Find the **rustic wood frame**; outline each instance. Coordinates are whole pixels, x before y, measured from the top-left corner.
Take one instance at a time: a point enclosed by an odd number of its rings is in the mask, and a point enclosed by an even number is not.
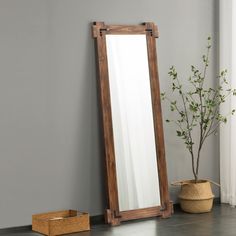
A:
[[[94,22],[92,26],[92,34],[95,41],[95,45],[96,49],[99,80],[99,92],[101,105],[105,154],[106,178],[107,186],[108,206],[105,213],[106,222],[112,225],[118,225],[122,221],[158,216],[165,218],[169,217],[173,212],[173,205],[169,198],[167,173],[166,166],[162,117],[160,95],[158,71],[157,64],[156,39],[158,36],[158,31],[157,27],[154,23],[150,22],[139,25],[107,25],[103,22]],[[157,155],[157,162],[159,178],[160,190],[161,206],[156,206],[149,208],[125,211],[119,211],[118,192],[116,174],[116,169],[114,143],[113,135],[111,105],[109,85],[109,79],[106,46],[106,34],[146,34],[149,65],[151,91],[153,115],[155,134],[155,139]]]

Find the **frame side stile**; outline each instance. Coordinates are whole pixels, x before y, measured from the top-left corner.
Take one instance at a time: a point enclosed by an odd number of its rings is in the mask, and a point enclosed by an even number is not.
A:
[[[156,40],[159,36],[158,28],[154,23],[150,22],[145,23],[147,30],[147,42],[149,61],[150,77],[151,89],[153,108],[153,116],[154,120],[155,134],[157,154],[157,160],[159,177],[160,189],[161,201],[163,213],[163,217],[165,218],[170,216],[173,210],[172,207],[172,203],[169,198],[168,181],[165,154],[164,135],[162,117],[162,113],[160,97],[159,75],[158,70],[157,50],[156,47]]]
[[[111,223],[112,225],[116,225],[120,224],[119,218],[116,218],[115,213],[119,212],[118,194],[116,194],[118,190],[117,188],[116,171],[115,157],[113,136],[112,125],[112,120],[109,85],[108,74],[106,47],[105,35],[103,30],[106,28],[105,24],[102,22],[97,22],[92,26],[93,36],[95,37],[96,41],[97,55],[99,80],[100,100],[102,111],[103,134],[105,147],[105,156],[106,176],[107,180],[106,180],[108,200],[108,207],[110,208],[105,210],[105,216],[107,223]]]

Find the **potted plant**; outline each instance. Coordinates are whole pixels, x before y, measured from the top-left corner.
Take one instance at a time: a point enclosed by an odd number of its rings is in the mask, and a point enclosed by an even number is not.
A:
[[[191,167],[193,175],[193,180],[178,181],[173,184],[176,185],[181,185],[181,190],[179,195],[181,208],[186,212],[197,213],[207,212],[211,210],[214,196],[212,193],[210,182],[203,179],[199,179],[199,171],[202,148],[209,136],[217,133],[220,124],[227,122],[227,117],[230,115],[235,113],[235,109],[231,110],[228,114],[221,114],[220,109],[220,105],[226,101],[231,95],[236,95],[236,90],[229,86],[226,78],[227,70],[221,71],[218,77],[219,83],[216,88],[206,87],[204,83],[207,77],[207,69],[209,65],[209,55],[211,47],[211,38],[208,36],[206,54],[202,56],[203,70],[201,71],[195,66],[191,65],[191,74],[188,79],[188,88],[187,92],[178,77],[178,73],[173,65],[169,70],[169,74],[171,81],[173,94],[177,94],[181,98],[177,101],[169,98],[165,93],[161,93],[162,100],[166,100],[169,104],[171,112],[175,113],[174,119],[165,119],[168,123],[172,122],[177,126],[176,135],[183,140],[186,147],[190,154],[191,162]]]

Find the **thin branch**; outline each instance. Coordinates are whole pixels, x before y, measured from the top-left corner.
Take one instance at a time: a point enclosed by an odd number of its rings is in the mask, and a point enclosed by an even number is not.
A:
[[[184,98],[183,91],[182,91],[180,83],[178,77],[176,78],[178,83],[179,89],[183,103],[184,107],[184,111],[185,113],[187,126],[188,136],[190,140],[191,144],[189,150],[191,154],[192,161],[192,165],[193,173],[196,181],[197,178],[197,175],[195,169],[194,155],[193,152],[193,144],[192,146],[193,140],[191,134],[191,130],[190,130],[188,114],[186,106],[186,102]]]

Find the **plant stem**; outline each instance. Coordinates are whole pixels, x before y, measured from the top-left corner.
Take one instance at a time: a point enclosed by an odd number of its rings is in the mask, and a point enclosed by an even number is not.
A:
[[[201,116],[200,125],[200,133],[199,144],[197,154],[196,172],[195,172],[198,177],[199,167],[200,155],[202,146],[204,139],[203,140],[204,134],[203,136],[204,132],[203,127],[204,123],[205,113],[206,111],[203,112],[203,108],[202,93],[203,86],[206,75],[206,73],[208,65],[209,53],[210,48],[208,45],[207,52],[207,53],[205,61],[204,71],[203,75],[202,80],[199,84],[200,92],[199,90],[200,107],[200,118]]]
[[[196,170],[196,174],[198,177],[199,167],[200,155],[203,143],[204,139],[201,139],[201,143],[199,144],[197,156],[197,161]]]
[[[195,169],[194,155],[193,150],[193,142],[192,138],[191,133],[189,122],[189,119],[186,106],[184,97],[182,89],[179,89],[183,103],[184,107],[184,111],[185,113],[187,126],[188,134],[191,144],[190,143],[189,151],[191,155],[192,163],[192,167],[193,173],[195,180],[196,181],[197,181],[197,177],[198,179]],[[177,81],[180,88],[180,83],[177,77]]]
[[[196,183],[198,179],[198,177],[195,171],[194,155],[192,150],[189,150],[189,151],[191,155],[192,165],[192,169],[195,181]]]

